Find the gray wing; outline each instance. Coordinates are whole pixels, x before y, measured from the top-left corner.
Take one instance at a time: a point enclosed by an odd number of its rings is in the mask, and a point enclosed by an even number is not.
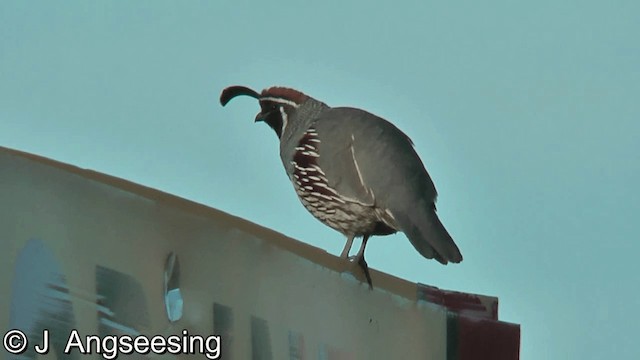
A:
[[[362,110],[351,108],[333,108],[324,112],[312,125],[322,140],[318,147],[318,164],[323,170],[330,185],[342,196],[389,211],[416,249],[426,258],[435,258],[444,264],[448,261],[459,262],[462,258],[457,247],[435,214],[435,204],[437,193],[433,182],[416,152],[410,138],[388,121]]]
[[[401,131],[388,121],[362,110],[351,108],[333,108],[324,112],[312,125],[317,131],[322,142],[318,146],[319,155],[318,164],[326,174],[330,186],[344,196],[353,198],[365,203],[372,204],[375,196],[376,205],[387,206],[395,197],[419,194],[420,198],[434,201],[437,195],[435,187],[423,164],[414,149],[411,140]]]

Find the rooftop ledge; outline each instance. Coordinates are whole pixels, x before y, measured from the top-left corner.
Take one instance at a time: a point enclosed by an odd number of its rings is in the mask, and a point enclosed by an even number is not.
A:
[[[30,342],[23,355],[35,359],[33,345],[42,343],[47,328],[53,358],[63,359],[86,350],[78,341],[93,334],[104,340],[107,336],[158,338],[197,336],[213,341],[196,351],[195,358],[256,359],[519,359],[520,325],[498,321],[498,297],[445,290],[422,284],[417,284],[371,269],[374,291],[369,290],[354,265],[319,249],[222,211],[115,177],[0,146],[0,241],[4,249],[0,255],[0,324],[5,330],[20,329]],[[127,347],[111,349],[105,341],[99,352],[127,354]],[[184,348],[174,348],[174,358],[194,357]],[[81,338],[71,336],[76,329]]]

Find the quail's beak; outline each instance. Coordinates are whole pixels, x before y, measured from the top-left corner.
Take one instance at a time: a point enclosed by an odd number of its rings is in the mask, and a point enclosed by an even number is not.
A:
[[[254,120],[254,124],[256,122],[262,121],[266,118],[266,114],[264,114],[261,112],[259,112],[256,116]]]

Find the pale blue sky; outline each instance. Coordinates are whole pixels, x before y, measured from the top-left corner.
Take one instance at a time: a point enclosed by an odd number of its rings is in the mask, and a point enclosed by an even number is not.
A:
[[[253,99],[237,99],[224,109],[218,103],[219,92],[227,85],[240,84],[260,89],[273,85],[291,85],[331,105],[355,105],[387,118],[411,136],[439,191],[438,212],[466,258],[460,265],[444,266],[420,257],[403,235],[372,238],[366,253],[371,267],[414,281],[451,289],[500,296],[500,319],[522,324],[521,359],[640,359],[637,337],[640,332],[639,238],[640,128],[640,1],[539,1],[517,4],[511,1],[454,2],[288,1],[235,1],[156,1],[118,2],[68,1],[63,3],[0,1],[0,144],[114,175],[218,208],[338,254],[345,242],[342,236],[315,220],[299,203],[279,161],[276,135],[264,124],[252,124],[259,107]]]

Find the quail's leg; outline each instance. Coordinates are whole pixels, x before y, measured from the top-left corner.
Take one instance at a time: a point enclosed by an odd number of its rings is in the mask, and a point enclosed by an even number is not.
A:
[[[352,235],[348,237],[344,247],[341,253],[340,257],[346,259],[348,258],[349,250],[350,252],[353,242],[355,236]]]
[[[367,241],[368,241],[369,235],[365,235],[363,238],[361,246],[357,254],[354,259],[362,269],[364,273],[370,289],[373,290],[372,282],[371,279],[367,263],[366,262],[364,254]]]

